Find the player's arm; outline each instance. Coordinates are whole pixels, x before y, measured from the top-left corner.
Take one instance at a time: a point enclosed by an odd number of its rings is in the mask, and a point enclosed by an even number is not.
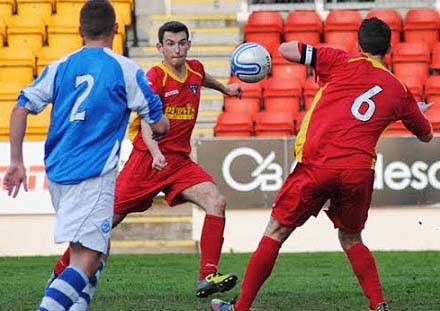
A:
[[[292,62],[303,64],[314,67],[316,65],[316,61],[317,49],[310,45],[307,45],[300,42],[293,40],[295,41],[286,42],[282,43],[279,48],[279,51],[282,56],[289,61]]]
[[[153,138],[153,132],[149,124],[148,124],[143,120],[141,120],[141,129],[142,137],[150,152],[153,158],[152,168],[159,170],[161,170],[167,166],[167,163],[165,157],[162,153],[159,146],[158,142]]]
[[[202,82],[202,86],[216,90],[226,95],[231,96],[235,96],[240,97],[241,95],[241,86],[237,83],[233,83],[225,85],[207,73],[205,73],[205,76]]]
[[[24,136],[26,130],[28,110],[22,106],[17,104],[14,107],[11,114],[10,123],[10,130],[9,134],[10,138],[10,164],[6,172],[3,182],[5,190],[7,191],[9,196],[16,197],[22,184],[25,191],[27,191],[26,174],[26,170],[24,166],[22,149]]]
[[[404,107],[408,106],[408,111],[402,119],[402,121],[406,128],[412,132],[420,141],[424,142],[428,142],[432,140],[433,136],[433,130],[431,122],[427,118],[424,112],[432,105],[422,102],[416,103],[416,102],[409,91],[408,95],[409,99],[409,105],[401,105]]]

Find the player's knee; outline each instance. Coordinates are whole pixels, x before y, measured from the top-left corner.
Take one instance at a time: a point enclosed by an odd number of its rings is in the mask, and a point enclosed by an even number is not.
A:
[[[343,230],[339,229],[338,234],[339,239],[342,249],[346,252],[354,245],[360,243],[362,243],[361,233],[352,233],[344,232]]]
[[[206,202],[206,206],[204,206],[205,211],[209,214],[210,214],[223,217],[225,214],[226,204],[226,200],[224,196],[219,193],[217,193],[208,201],[210,202]]]

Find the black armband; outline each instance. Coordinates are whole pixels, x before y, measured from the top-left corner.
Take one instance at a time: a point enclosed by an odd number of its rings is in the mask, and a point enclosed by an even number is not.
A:
[[[303,64],[310,66],[315,67],[316,63],[316,61],[317,49],[310,45],[303,44],[302,47],[300,63]]]

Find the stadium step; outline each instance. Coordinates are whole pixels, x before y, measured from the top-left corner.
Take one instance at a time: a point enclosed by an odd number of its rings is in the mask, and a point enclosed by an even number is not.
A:
[[[226,14],[222,13],[218,14],[214,14],[183,14],[163,15],[150,15],[149,19],[151,23],[151,28],[155,29],[157,34],[157,30],[163,24],[168,21],[173,20],[182,22],[189,28],[191,33],[193,28],[199,28],[214,27],[212,28],[237,26],[237,19],[236,14]]]
[[[235,45],[198,45],[192,44],[190,51],[188,53],[188,58],[211,57],[225,57],[229,58],[235,48]],[[161,54],[157,50],[155,46],[144,46],[140,47],[130,47],[129,54],[130,58],[148,58],[152,57],[161,58]]]
[[[191,204],[184,204],[170,208],[162,198],[156,198],[152,207],[144,213],[132,214],[127,216],[121,224],[112,231],[112,253],[197,253],[197,242],[192,239],[192,208]]]

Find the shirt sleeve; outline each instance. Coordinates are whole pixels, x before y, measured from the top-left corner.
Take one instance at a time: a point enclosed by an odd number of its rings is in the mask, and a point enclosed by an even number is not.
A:
[[[45,68],[41,75],[29,86],[25,87],[20,93],[17,100],[17,104],[25,108],[32,114],[37,114],[43,111],[52,100],[53,88],[53,83],[56,70],[57,66],[56,64],[51,64]]]
[[[421,111],[414,97],[409,89],[407,89],[407,95],[405,103],[401,105],[402,109],[399,111],[400,115],[400,119],[401,119],[405,127],[410,131],[416,136],[425,136],[430,134],[431,130],[431,125],[430,121],[426,118],[425,114]]]

